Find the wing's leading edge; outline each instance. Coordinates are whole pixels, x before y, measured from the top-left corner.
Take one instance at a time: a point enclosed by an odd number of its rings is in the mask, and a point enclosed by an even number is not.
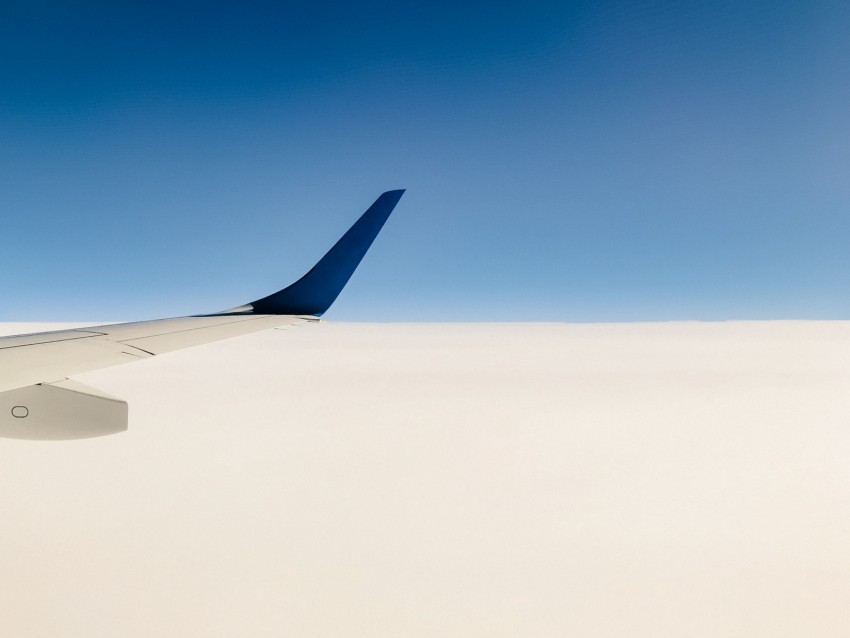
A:
[[[126,403],[67,380],[71,375],[141,359],[172,351],[283,325],[314,321],[330,307],[350,278],[404,192],[397,190],[383,193],[374,203],[310,271],[292,285],[252,303],[220,313],[6,337],[0,337],[0,436],[33,439],[71,439],[102,435],[125,430],[127,426]]]

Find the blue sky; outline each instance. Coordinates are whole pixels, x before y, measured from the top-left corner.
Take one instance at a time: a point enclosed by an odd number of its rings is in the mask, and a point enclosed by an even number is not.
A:
[[[130,320],[218,310],[265,295],[302,275],[382,191],[401,187],[409,190],[356,274],[326,318],[340,320],[491,320],[614,321],[691,319],[848,318],[850,313],[850,6],[841,2],[641,2],[603,1],[570,3],[306,2],[36,2],[0,4],[0,236],[1,320]]]

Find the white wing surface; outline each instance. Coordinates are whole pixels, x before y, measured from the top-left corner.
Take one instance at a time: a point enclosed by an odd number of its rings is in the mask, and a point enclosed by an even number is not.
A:
[[[297,323],[307,319],[295,316],[279,315],[187,317],[130,323],[16,336],[0,337],[0,392],[38,383],[52,383],[80,373],[134,361],[184,348],[212,342],[278,326]]]

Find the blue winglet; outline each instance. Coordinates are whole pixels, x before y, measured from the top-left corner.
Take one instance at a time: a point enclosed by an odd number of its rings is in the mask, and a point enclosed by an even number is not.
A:
[[[330,307],[346,284],[405,191],[401,189],[383,193],[360,218],[308,273],[290,286],[250,304],[253,314],[308,315],[320,316]]]

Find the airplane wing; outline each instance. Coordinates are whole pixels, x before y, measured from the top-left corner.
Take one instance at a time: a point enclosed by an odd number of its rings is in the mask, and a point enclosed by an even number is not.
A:
[[[69,379],[75,374],[147,358],[172,351],[279,326],[315,321],[330,307],[346,284],[404,192],[397,190],[383,193],[345,234],[307,274],[291,285],[266,297],[218,313],[12,336],[0,337],[0,437],[27,439],[76,439],[115,433],[128,429],[128,408],[126,402]]]

